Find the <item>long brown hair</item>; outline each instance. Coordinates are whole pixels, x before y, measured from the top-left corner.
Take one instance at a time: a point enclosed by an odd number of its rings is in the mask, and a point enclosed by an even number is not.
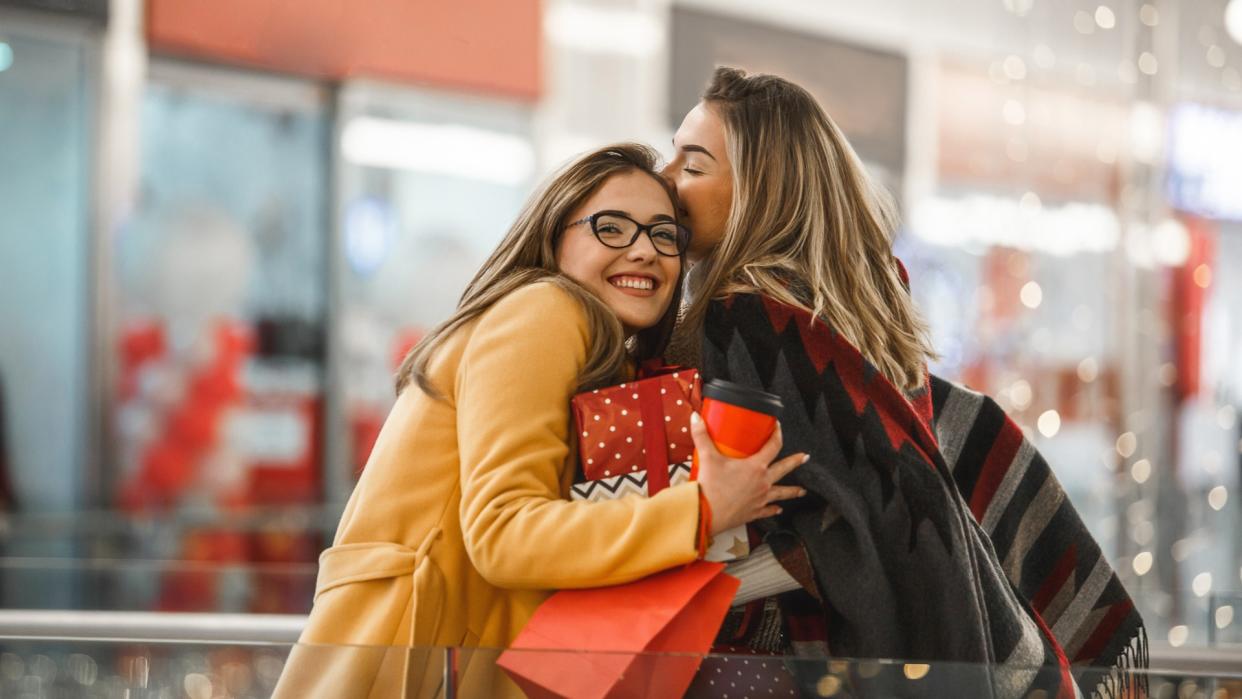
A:
[[[412,382],[429,395],[440,396],[427,375],[428,366],[436,351],[448,337],[514,290],[539,281],[553,282],[579,301],[586,315],[591,348],[578,379],[578,390],[588,390],[619,381],[628,363],[658,357],[663,351],[675,325],[685,267],[684,256],[670,306],[656,325],[638,332],[628,345],[619,319],[600,299],[577,282],[561,274],[556,262],[556,248],[568,217],[610,177],[638,170],[654,178],[669,196],[674,212],[679,210],[674,191],[658,173],[659,155],[653,148],[637,143],[618,143],[590,152],[567,164],[532,196],[502,241],[468,284],[453,315],[421,340],[405,358],[397,374],[396,387],[398,395]]]
[[[909,391],[923,385],[926,360],[935,356],[926,326],[902,281],[891,251],[897,217],[890,196],[874,185],[841,132],[808,91],[778,76],[748,75],[739,69],[718,67],[702,99],[725,123],[728,155],[733,167],[733,202],[721,242],[696,273],[694,302],[686,315],[692,329],[700,326],[711,299],[739,292],[759,292],[823,318],[898,387]]]

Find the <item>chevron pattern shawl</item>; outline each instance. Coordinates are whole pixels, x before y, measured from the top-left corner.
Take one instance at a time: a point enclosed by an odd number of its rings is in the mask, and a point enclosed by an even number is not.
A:
[[[839,657],[876,657],[986,664],[995,668],[972,680],[963,673],[948,690],[959,696],[1024,697],[1038,689],[1048,697],[1145,695],[1146,682],[1127,670],[1147,667],[1147,644],[1142,622],[1131,600],[1040,455],[992,399],[933,376],[918,395],[904,396],[843,338],[809,314],[759,295],[741,294],[711,303],[702,338],[701,367],[705,380],[721,378],[780,394],[786,406],[782,419],[786,453],[808,452],[812,459],[789,478],[809,491],[807,497],[786,507],[768,540],[776,550],[797,541],[813,570],[832,654]]]

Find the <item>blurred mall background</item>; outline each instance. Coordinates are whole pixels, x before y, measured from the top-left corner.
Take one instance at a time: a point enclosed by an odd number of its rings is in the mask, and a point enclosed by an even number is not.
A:
[[[1157,648],[1220,647],[1242,642],[1242,275],[1242,4],[1242,0],[466,0],[462,2],[299,0],[0,0],[0,607],[11,609],[304,613],[309,607],[316,561],[393,399],[392,372],[407,349],[451,310],[461,289],[541,178],[575,152],[609,141],[638,138],[664,149],[716,63],[778,73],[807,86],[821,99],[874,173],[899,199],[905,219],[897,245],[943,357],[936,370],[994,395],[1033,436],[1140,605]],[[17,655],[0,659],[0,682],[33,670]]]

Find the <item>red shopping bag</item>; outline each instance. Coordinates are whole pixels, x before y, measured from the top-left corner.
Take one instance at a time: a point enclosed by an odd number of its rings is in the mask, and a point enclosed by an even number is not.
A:
[[[691,683],[704,654],[708,652],[739,586],[739,580],[723,573],[724,564],[699,561],[688,566],[665,571],[626,585],[557,592],[540,606],[509,649],[496,661],[530,698],[578,698],[681,697]]]

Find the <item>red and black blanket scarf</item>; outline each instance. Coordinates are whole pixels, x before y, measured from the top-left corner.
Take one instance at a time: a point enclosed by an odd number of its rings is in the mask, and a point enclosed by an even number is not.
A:
[[[905,396],[840,335],[808,313],[759,295],[741,294],[711,304],[702,335],[701,368],[705,380],[720,378],[776,393],[783,398],[783,454],[806,452],[812,458],[786,480],[806,488],[808,496],[788,504],[780,517],[760,525],[783,565],[806,586],[817,619],[806,619],[807,610],[784,610],[786,631],[794,644],[822,639],[834,657],[905,659],[964,663],[943,689],[957,696],[1024,697],[1039,689],[1049,698],[1077,696],[1125,697],[1146,695],[1146,680],[1139,671],[1147,666],[1146,634],[1135,606],[1044,460],[993,399],[929,374],[926,388]]]

